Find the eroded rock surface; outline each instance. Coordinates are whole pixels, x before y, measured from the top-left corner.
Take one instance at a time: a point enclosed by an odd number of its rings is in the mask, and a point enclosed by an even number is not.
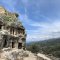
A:
[[[49,58],[43,54],[40,54],[40,52],[37,56],[37,54],[30,53],[32,52],[26,50],[13,48],[14,49],[9,48],[5,48],[1,50],[0,51],[0,60],[53,60]]]
[[[27,52],[22,49],[16,49],[4,48],[6,49],[2,49],[0,52],[0,60],[18,60],[22,59],[23,60],[23,56],[24,57],[28,56]]]

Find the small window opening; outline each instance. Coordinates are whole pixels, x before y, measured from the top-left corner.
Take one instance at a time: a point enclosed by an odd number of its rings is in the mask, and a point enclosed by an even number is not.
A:
[[[15,44],[16,43],[12,42],[12,48],[15,48]]]
[[[3,47],[6,47],[7,43],[6,38],[4,41]]]

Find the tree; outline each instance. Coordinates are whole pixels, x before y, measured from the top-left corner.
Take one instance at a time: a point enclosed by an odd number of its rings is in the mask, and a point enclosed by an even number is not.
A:
[[[34,53],[38,53],[39,51],[39,46],[35,44],[32,44],[30,47],[30,51],[32,51]]]

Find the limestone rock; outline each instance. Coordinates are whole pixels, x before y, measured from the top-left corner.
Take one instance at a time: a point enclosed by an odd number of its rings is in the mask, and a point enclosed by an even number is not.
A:
[[[6,60],[17,60],[24,59],[22,58],[28,56],[28,54],[26,53],[27,52],[22,49],[15,49],[5,48],[1,50],[0,55],[0,60],[3,60],[1,59]]]

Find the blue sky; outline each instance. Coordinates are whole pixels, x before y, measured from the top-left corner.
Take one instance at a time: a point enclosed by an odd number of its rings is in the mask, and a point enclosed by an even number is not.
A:
[[[12,12],[16,12],[19,13],[20,16],[19,17],[20,20],[23,24],[26,29],[27,35],[27,42],[32,41],[37,41],[51,38],[55,38],[60,37],[60,0],[0,0],[0,5],[4,6],[6,9]]]

